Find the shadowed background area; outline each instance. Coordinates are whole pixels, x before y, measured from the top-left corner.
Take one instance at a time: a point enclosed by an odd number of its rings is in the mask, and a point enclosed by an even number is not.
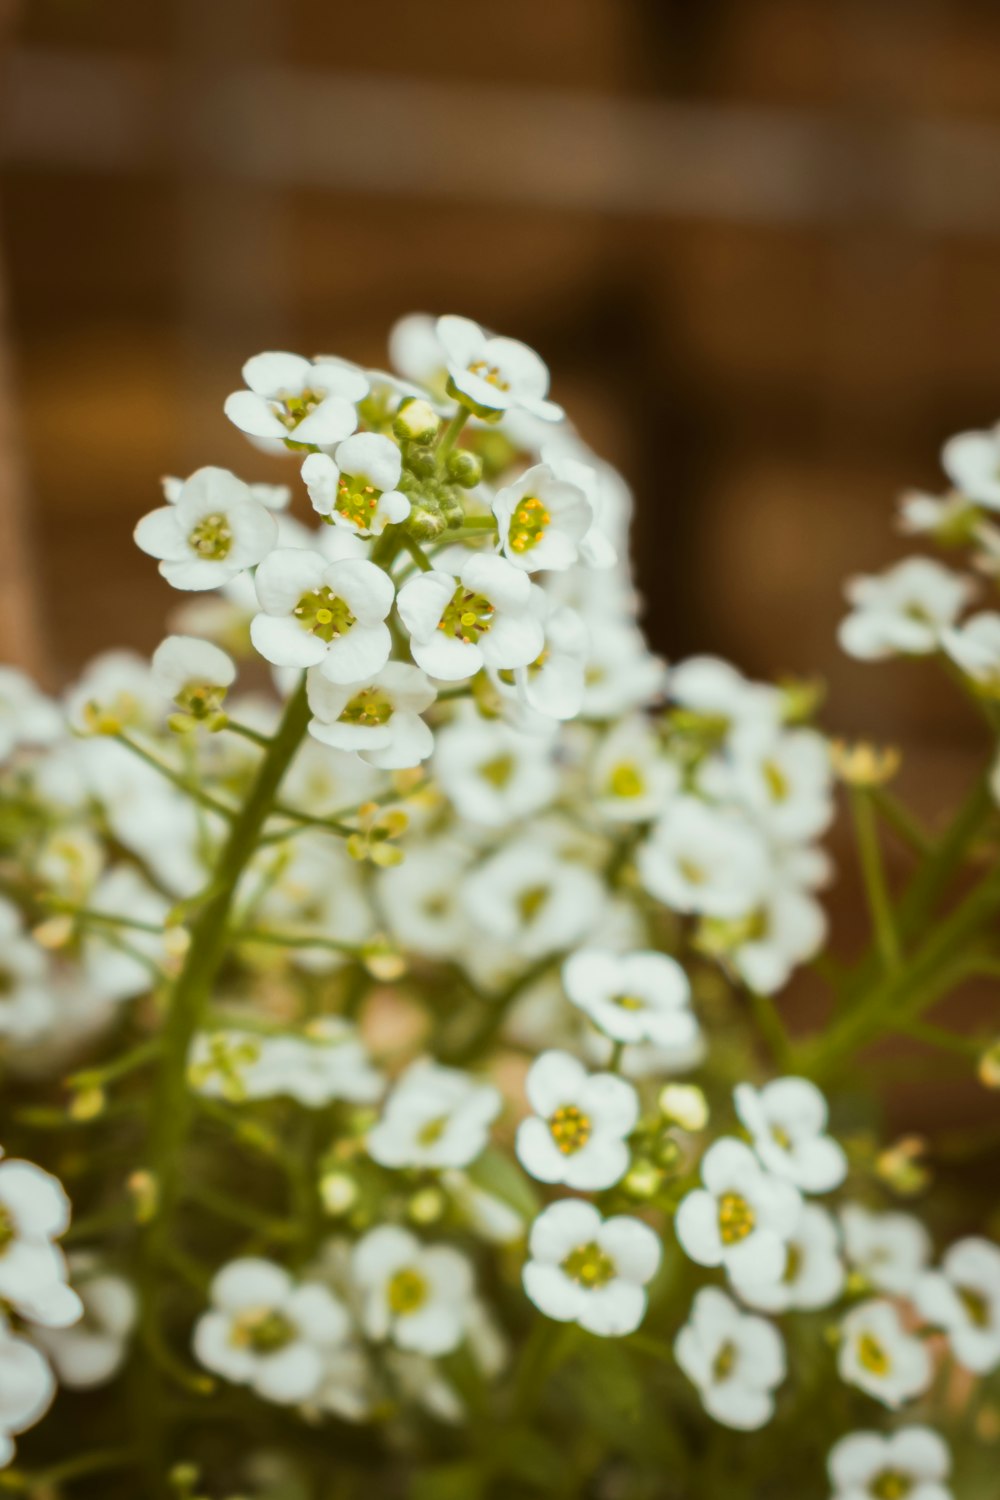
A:
[[[718,650],[752,673],[821,673],[830,685],[829,724],[919,744],[905,774],[929,817],[941,812],[983,748],[973,717],[926,666],[867,669],[839,657],[834,640],[843,577],[898,556],[891,503],[904,485],[941,486],[936,453],[947,434],[1000,417],[1000,11],[991,0],[515,0],[494,7],[334,6],[327,0],[32,0],[19,6],[0,4],[0,150],[7,401],[0,417],[4,658],[32,663],[54,687],[97,650],[123,641],[147,650],[158,641],[173,596],[129,537],[134,520],[158,502],[157,476],[219,461],[248,478],[277,478],[282,469],[256,455],[221,415],[245,356],[266,347],[384,362],[387,327],[406,310],[459,311],[537,346],[552,367],[555,392],[596,448],[622,468],[637,494],[636,555],[654,644],[669,657]]]

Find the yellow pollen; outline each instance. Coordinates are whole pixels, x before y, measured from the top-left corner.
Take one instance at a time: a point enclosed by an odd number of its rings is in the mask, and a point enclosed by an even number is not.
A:
[[[396,1272],[389,1281],[386,1296],[391,1312],[397,1316],[407,1316],[419,1310],[427,1301],[429,1289],[426,1279],[417,1271],[411,1268],[405,1268]]]
[[[857,1357],[862,1367],[874,1375],[881,1377],[888,1375],[891,1369],[891,1359],[881,1342],[872,1334],[866,1331],[859,1336],[856,1347]]]
[[[590,1119],[575,1104],[566,1104],[559,1107],[549,1119],[549,1128],[556,1145],[560,1152],[565,1155],[574,1154],[586,1145],[592,1134],[592,1125]]]
[[[731,1244],[744,1240],[753,1230],[756,1223],[756,1216],[752,1207],[742,1195],[730,1192],[722,1195],[718,1203],[718,1219],[720,1235],[724,1243]]]

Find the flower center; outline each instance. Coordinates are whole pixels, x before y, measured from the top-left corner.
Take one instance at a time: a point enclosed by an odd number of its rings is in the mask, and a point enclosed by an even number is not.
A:
[[[4,1205],[0,1204],[0,1257],[4,1254],[16,1238],[16,1227],[9,1211]]]
[[[913,1482],[911,1477],[897,1470],[883,1470],[872,1482],[870,1491],[875,1500],[901,1500],[910,1493],[913,1486]]]
[[[629,799],[641,796],[645,790],[645,781],[637,765],[631,762],[622,762],[613,768],[607,782],[607,790],[616,797]]]
[[[729,1378],[734,1369],[737,1356],[737,1347],[732,1341],[726,1341],[721,1346],[712,1364],[712,1377],[717,1382],[722,1382]]]
[[[863,1332],[858,1339],[856,1349],[858,1360],[862,1367],[875,1376],[882,1377],[887,1376],[891,1369],[891,1358],[883,1345],[871,1332]]]
[[[429,1286],[424,1276],[413,1268],[403,1268],[395,1273],[389,1281],[386,1294],[389,1307],[392,1313],[397,1316],[407,1316],[416,1312],[426,1303],[429,1293]]]
[[[565,1104],[556,1109],[549,1120],[549,1127],[557,1148],[564,1155],[574,1154],[586,1145],[592,1134],[591,1119],[574,1104]]]
[[[989,1305],[986,1298],[978,1291],[968,1287],[956,1287],[957,1294],[970,1321],[978,1328],[987,1328],[990,1323],[990,1314]]]
[[[273,1308],[262,1307],[245,1310],[235,1319],[231,1333],[231,1343],[237,1347],[247,1348],[258,1354],[268,1354],[277,1352],[293,1341],[297,1335],[297,1329],[285,1315]]]
[[[512,515],[509,530],[509,542],[512,549],[518,552],[528,551],[535,547],[543,538],[551,520],[551,516],[540,499],[534,495],[522,499]]]
[[[591,1241],[572,1250],[562,1263],[561,1268],[569,1278],[588,1290],[597,1288],[608,1283],[616,1274],[615,1262],[596,1242]]]
[[[646,1008],[646,1001],[639,996],[623,993],[611,997],[611,1003],[621,1009],[628,1011],[640,1011]]]
[[[326,586],[312,590],[302,596],[292,613],[305,630],[327,643],[337,640],[356,623],[356,618],[345,601],[336,595]]]
[[[479,766],[479,775],[498,790],[503,788],[510,782],[515,766],[514,756],[508,754],[498,756]]]
[[[790,795],[791,787],[787,777],[779,765],[773,761],[765,761],[762,767],[762,773],[769,793],[772,800],[777,803],[785,802]]]
[[[730,1244],[742,1241],[753,1231],[756,1223],[756,1215],[748,1201],[740,1194],[729,1192],[720,1197],[718,1205],[718,1220],[720,1235],[724,1243]]]
[[[707,874],[703,867],[690,858],[683,857],[678,860],[678,868],[683,878],[691,885],[698,886],[704,884],[707,879]]]
[[[499,367],[491,364],[486,359],[475,359],[467,366],[468,372],[476,376],[500,391],[509,391],[510,387],[509,382],[505,380]]]
[[[523,921],[527,923],[533,920],[541,911],[549,899],[550,891],[549,886],[539,885],[526,888],[520,892],[517,901],[517,908]]]
[[[188,535],[188,543],[192,550],[201,558],[207,560],[224,560],[231,548],[233,538],[226,514],[219,512],[207,515],[200,519]]]
[[[421,1146],[428,1147],[435,1144],[443,1135],[448,1122],[448,1115],[441,1115],[427,1121],[419,1130],[417,1134],[417,1141]]]
[[[772,1125],[770,1129],[770,1133],[773,1140],[783,1151],[790,1151],[792,1146],[792,1140],[790,1134],[780,1125]]]
[[[782,1280],[785,1285],[794,1285],[800,1273],[803,1262],[802,1250],[798,1244],[792,1242],[787,1245],[787,1256],[786,1265]]]
[[[316,410],[325,398],[322,392],[307,389],[295,394],[285,394],[278,397],[273,409],[279,421],[290,431],[296,429],[306,417]]]
[[[368,528],[382,492],[363,479],[355,479],[352,484],[343,474],[338,480],[336,508],[337,513],[352,524],[360,528]]]
[[[14,976],[6,969],[0,968],[0,998],[9,996],[15,991],[15,983]]]
[[[363,690],[352,697],[339,716],[339,722],[360,725],[364,727],[377,727],[385,724],[393,717],[394,705],[384,690],[372,687]]]
[[[495,608],[491,602],[483,595],[459,586],[443,612],[437,628],[448,636],[472,645],[490,629]]]

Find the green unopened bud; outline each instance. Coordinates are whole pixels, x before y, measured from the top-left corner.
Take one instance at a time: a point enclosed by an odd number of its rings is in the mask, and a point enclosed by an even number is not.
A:
[[[409,1218],[418,1225],[428,1225],[437,1221],[442,1215],[446,1206],[446,1200],[443,1193],[436,1187],[430,1186],[420,1190],[410,1199],[407,1210]]]
[[[446,523],[444,516],[437,510],[432,510],[425,505],[418,502],[413,505],[405,529],[418,540],[434,540],[445,530]]]
[[[483,464],[478,455],[467,449],[457,448],[448,455],[446,466],[448,475],[451,480],[464,488],[473,488],[481,482],[483,471]]]
[[[411,473],[421,480],[428,480],[436,473],[436,459],[432,452],[425,450],[419,450],[408,455],[407,466]]]
[[[325,1211],[333,1217],[347,1213],[356,1203],[359,1190],[356,1181],[349,1174],[342,1172],[329,1172],[322,1177],[319,1185],[320,1195]]]
[[[1000,1089],[1000,1040],[997,1040],[984,1051],[979,1060],[978,1067],[978,1077],[984,1086],[991,1089]]]
[[[397,438],[419,444],[428,444],[436,437],[439,427],[439,418],[429,403],[419,397],[405,400],[393,421],[393,432]]]
[[[703,1091],[695,1085],[681,1084],[668,1084],[661,1090],[658,1103],[664,1119],[678,1125],[686,1131],[694,1132],[704,1129],[709,1120],[709,1107]]]
[[[70,1103],[69,1110],[70,1117],[77,1122],[87,1122],[96,1119],[103,1113],[107,1101],[103,1088],[96,1086],[82,1088],[75,1093]]]
[[[676,1170],[681,1161],[682,1154],[680,1145],[676,1138],[668,1132],[663,1132],[656,1140],[653,1147],[653,1155],[657,1164],[663,1171],[670,1172]]]
[[[663,1175],[660,1169],[653,1161],[643,1158],[638,1158],[633,1163],[622,1182],[622,1188],[631,1198],[642,1201],[650,1199],[656,1195],[663,1181]]]

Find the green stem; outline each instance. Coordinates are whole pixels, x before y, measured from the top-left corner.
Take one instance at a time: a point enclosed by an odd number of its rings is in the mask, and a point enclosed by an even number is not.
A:
[[[113,738],[196,802],[228,820],[232,820],[236,815],[232,808],[216,799],[181,773],[154,755],[123,731],[119,731]]]
[[[257,746],[265,749],[269,747],[271,743],[270,737],[246,725],[227,717],[224,728],[246,739]]]
[[[420,571],[428,572],[433,570],[433,564],[427,556],[417,540],[407,532],[402,535],[402,546],[409,554]]]
[[[443,463],[449,452],[453,449],[467,422],[469,413],[465,407],[460,405],[446,425],[441,428],[436,446],[436,450],[439,466]]]
[[[893,920],[892,906],[886,882],[873,805],[866,789],[855,787],[850,789],[850,800],[856,834],[860,864],[876,942],[884,968],[888,971],[898,968],[900,960],[900,947]]]
[[[459,529],[467,531],[493,531],[497,529],[497,522],[495,516],[482,516],[466,515],[463,519]]]
[[[751,1007],[757,1027],[771,1054],[776,1065],[783,1071],[788,1071],[792,1050],[792,1046],[776,1005],[772,997],[750,990]]]
[[[869,795],[876,810],[904,843],[917,855],[925,857],[933,852],[933,838],[910,810],[897,798],[884,787],[872,787]]]

